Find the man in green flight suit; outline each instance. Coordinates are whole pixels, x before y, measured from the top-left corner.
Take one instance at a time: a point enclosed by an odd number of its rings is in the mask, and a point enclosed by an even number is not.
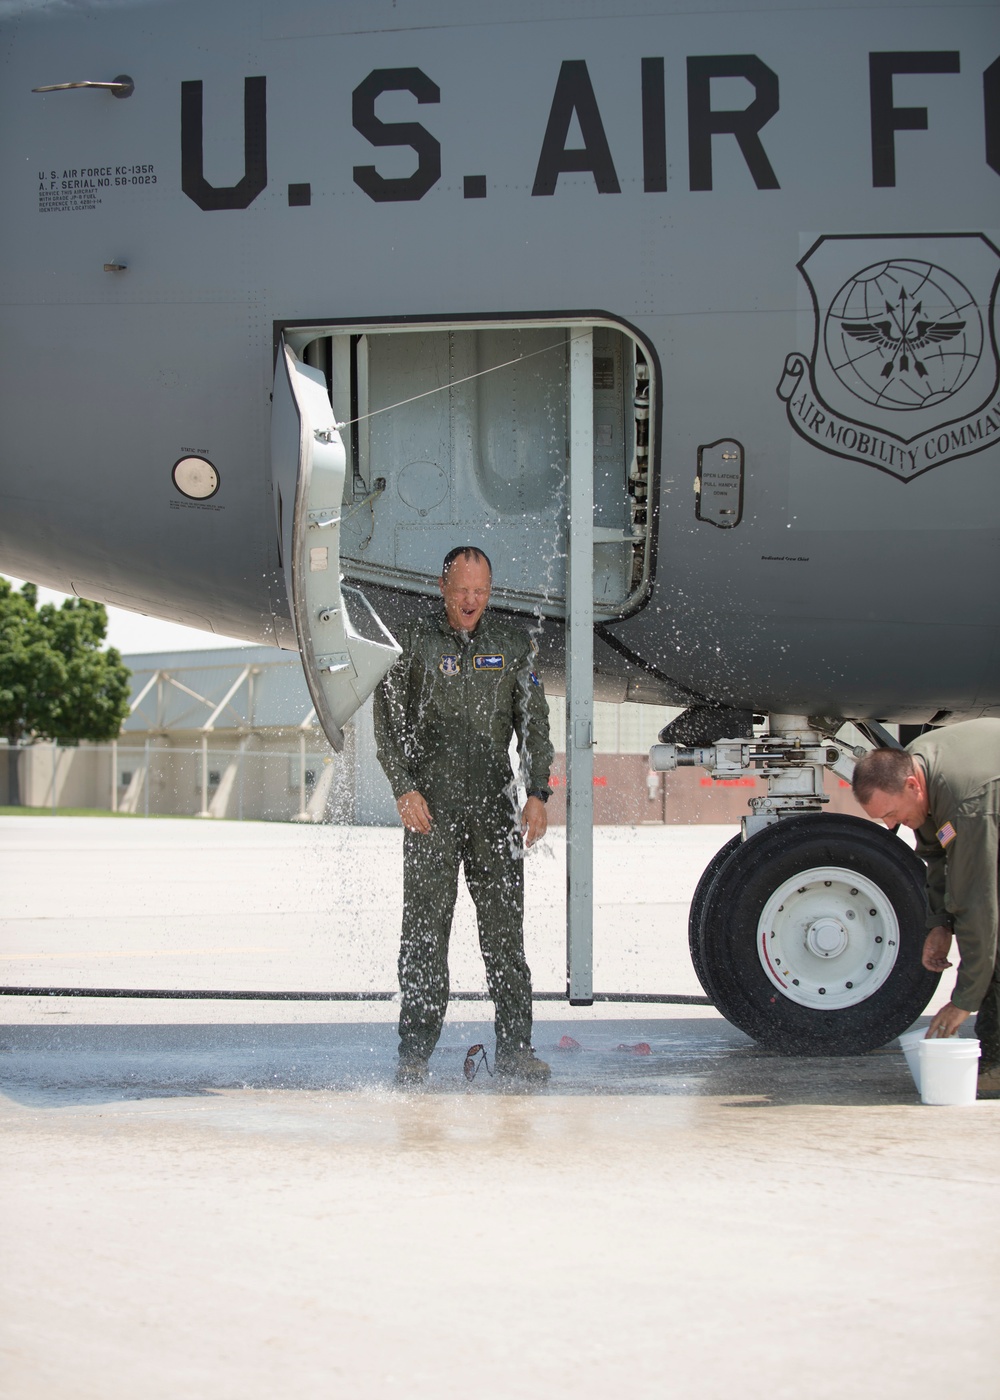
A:
[[[852,790],[868,815],[891,827],[902,823],[917,832],[917,853],[927,864],[928,930],[922,956],[924,967],[940,973],[952,965],[948,958],[954,933],[961,960],[951,1000],[932,1017],[928,1037],[951,1037],[970,1015],[977,1012],[976,1030],[981,1044],[978,1097],[1000,1098],[1000,963],[998,959],[998,830],[1000,826],[1000,720],[982,719],[951,725],[919,736],[903,750],[879,749],[868,754],[856,765]]]
[[[404,900],[399,969],[401,994],[398,1082],[409,1086],[426,1080],[428,1060],[439,1038],[449,998],[448,946],[460,864],[475,905],[489,993],[495,1007],[496,1073],[505,1078],[544,1083],[550,1070],[531,1050],[531,979],[523,948],[523,851],[545,833],[552,749],[544,691],[534,668],[535,646],[523,631],[486,614],[493,577],[490,561],[480,549],[464,545],[447,554],[439,581],[444,609],[401,630],[402,655],[376,692],[374,710],[377,755],[390,783],[404,827]],[[510,768],[509,745],[515,734],[527,798],[522,812],[518,809],[516,780]]]

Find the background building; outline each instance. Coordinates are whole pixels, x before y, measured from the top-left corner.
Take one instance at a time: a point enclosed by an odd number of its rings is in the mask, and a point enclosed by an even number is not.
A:
[[[116,744],[67,746],[38,743],[21,752],[21,783],[25,807],[94,808],[140,815],[390,825],[398,820],[392,794],[376,759],[370,700],[347,727],[344,752],[334,753],[319,728],[296,653],[250,646],[215,650],[128,655],[123,658],[132,673],[131,711]],[[663,775],[649,773],[648,752],[663,725],[680,711],[644,705],[595,705],[595,821],[600,824],[736,822],[746,811],[749,797],[766,793],[766,784],[752,776],[716,782],[699,768]],[[565,717],[562,697],[549,697],[553,744],[557,751],[549,816],[554,824],[564,823]],[[845,783],[828,776],[830,810],[859,812]],[[0,745],[0,782],[6,781],[7,750]]]

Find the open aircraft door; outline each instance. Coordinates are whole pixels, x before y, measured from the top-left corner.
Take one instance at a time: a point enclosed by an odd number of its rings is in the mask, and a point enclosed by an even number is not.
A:
[[[304,673],[319,722],[334,749],[343,749],[343,726],[373,691],[402,650],[358,589],[342,585],[340,570],[340,532],[346,457],[323,374],[303,362],[282,338],[277,359],[272,410],[272,476],[282,561]],[[352,623],[344,594],[368,614],[378,640],[360,635]]]

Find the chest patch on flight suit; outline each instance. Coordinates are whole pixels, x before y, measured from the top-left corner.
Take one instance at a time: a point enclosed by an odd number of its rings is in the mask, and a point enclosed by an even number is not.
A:
[[[503,670],[505,666],[505,659],[503,654],[482,654],[474,656],[474,670]]]
[[[956,837],[956,830],[950,822],[946,822],[936,833],[937,838],[942,848],[946,848]]]
[[[438,668],[444,676],[454,676],[460,674],[460,669],[457,656],[453,654],[442,654]]]

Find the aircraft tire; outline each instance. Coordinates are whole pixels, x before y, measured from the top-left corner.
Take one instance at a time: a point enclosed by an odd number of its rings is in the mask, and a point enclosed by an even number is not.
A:
[[[700,906],[696,943],[705,974],[702,984],[724,1016],[768,1049],[795,1055],[854,1055],[878,1048],[905,1030],[922,1013],[940,978],[921,967],[920,956],[925,932],[924,866],[903,841],[868,822],[849,816],[809,815],[781,821],[733,847],[706,887],[699,886]]]
[[[701,920],[705,902],[711,886],[719,872],[736,849],[743,844],[742,837],[738,834],[721,847],[715,854],[701,875],[690,905],[688,928],[689,949],[692,963],[700,984],[707,996],[714,999],[714,993],[710,980],[701,943]]]

